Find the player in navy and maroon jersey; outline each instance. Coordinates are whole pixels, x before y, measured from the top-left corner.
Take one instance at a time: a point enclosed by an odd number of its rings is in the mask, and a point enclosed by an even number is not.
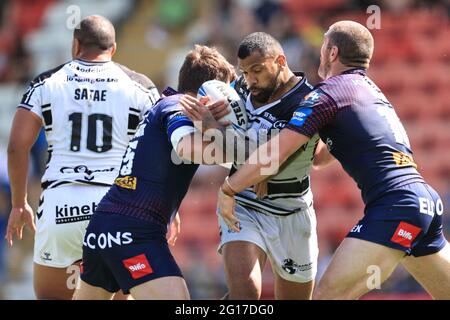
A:
[[[366,75],[373,49],[373,39],[369,31],[362,25],[349,21],[341,21],[332,25],[327,32],[322,47],[319,74],[324,80],[306,97],[294,114],[288,126],[279,134],[279,145],[269,143],[270,150],[278,150],[279,154],[272,152],[272,160],[282,163],[317,132],[328,147],[331,153],[342,165],[345,171],[354,179],[361,191],[365,205],[364,216],[351,230],[338,249],[314,293],[315,299],[352,299],[357,298],[369,291],[368,278],[374,274],[369,267],[379,267],[380,283],[386,279],[400,262],[434,298],[450,299],[450,247],[443,235],[442,228],[443,205],[439,196],[422,178],[413,159],[407,135],[392,106],[378,88]],[[261,164],[246,164],[224,183],[219,194],[219,206],[222,215],[232,229],[238,232],[237,220],[234,214],[234,194],[265,178],[260,175]],[[256,151],[249,160],[255,162]]]
[[[83,269],[81,273],[81,285],[74,294],[75,299],[109,299],[120,289],[138,299],[189,299],[189,294],[181,272],[169,250],[166,238],[167,225],[175,215],[182,200],[199,165],[192,163],[182,163],[181,159],[202,159],[203,144],[197,145],[191,143],[195,133],[193,124],[183,113],[179,103],[183,93],[195,96],[200,86],[207,80],[215,79],[230,83],[235,77],[234,69],[217,50],[202,46],[196,46],[186,57],[183,65],[180,70],[178,89],[180,93],[169,88],[162,93],[166,96],[161,99],[147,113],[129,144],[115,183],[99,204],[87,228],[83,244]],[[209,106],[213,110],[212,115],[218,119],[228,113],[224,101],[219,101]]]

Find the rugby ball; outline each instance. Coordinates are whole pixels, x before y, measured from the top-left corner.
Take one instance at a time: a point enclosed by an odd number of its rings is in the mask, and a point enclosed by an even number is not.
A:
[[[230,113],[218,120],[226,120],[231,121],[232,125],[231,126],[235,129],[240,129],[246,130],[248,121],[247,114],[245,107],[245,103],[239,96],[235,89],[228,84],[224,82],[217,80],[211,80],[204,82],[198,91],[197,98],[200,99],[203,97],[208,96],[210,100],[209,101],[213,103],[220,100],[224,100],[228,102],[228,106]]]

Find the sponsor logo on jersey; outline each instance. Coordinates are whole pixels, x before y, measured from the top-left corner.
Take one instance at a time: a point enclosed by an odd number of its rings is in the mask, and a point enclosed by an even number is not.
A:
[[[320,96],[317,92],[313,91],[311,92],[304,97],[304,100],[309,102],[313,102],[313,103],[317,101],[320,97]]]
[[[422,229],[403,221],[399,223],[399,224],[391,239],[392,242],[397,243],[404,247],[409,248],[410,248],[414,240],[418,235],[421,231]]]
[[[332,150],[333,142],[331,138],[330,140],[329,136],[326,140],[326,143],[325,141],[328,151],[331,151]]]
[[[403,167],[407,166],[411,166],[415,168],[417,168],[417,163],[416,165],[412,157],[404,153],[400,152],[393,152],[392,155],[395,162],[397,166]]]
[[[232,229],[228,226],[227,232],[230,233],[238,233]],[[240,222],[236,222],[236,226],[238,227],[240,231],[242,230],[242,226]]]
[[[362,226],[364,225],[360,224],[357,224],[359,225],[355,225],[350,231],[350,233],[360,233],[361,231]]]
[[[41,254],[41,259],[45,261],[52,261],[51,254],[52,253],[47,252],[43,252],[42,256]]]
[[[88,83],[92,84],[99,83],[105,83],[118,82],[118,79],[116,78],[90,78],[80,77],[76,75],[67,75],[66,80],[67,82],[74,81],[80,83]]]
[[[145,255],[146,254],[141,254],[122,261],[126,269],[128,269],[133,279],[138,279],[146,275],[153,273],[153,270]]]
[[[304,272],[312,269],[312,267],[313,263],[311,262],[306,264],[300,265],[296,263],[293,259],[287,258],[289,259],[285,259],[282,264],[282,269],[288,273],[290,274],[294,274],[298,272]]]
[[[80,221],[89,220],[91,216],[94,212],[97,206],[95,202],[92,202],[91,205],[73,206],[69,206],[66,204],[63,206],[56,206],[55,209],[56,224],[60,224],[76,222]]]
[[[100,249],[111,248],[114,246],[120,246],[129,244],[133,242],[132,233],[128,232],[119,232],[113,233],[107,232],[109,233],[99,233],[101,234],[90,233],[86,234],[83,241],[83,246],[88,247],[91,249],[95,249],[99,248]]]
[[[435,212],[439,215],[443,215],[443,203],[441,199],[437,199],[436,203],[432,200],[427,198],[419,197],[418,200],[419,200],[419,204],[420,212],[424,214],[429,215],[433,217]]]
[[[126,189],[130,189],[135,190],[137,185],[137,178],[135,177],[129,176],[125,176],[123,177],[119,177],[115,179],[115,184],[121,187]]]
[[[303,126],[303,125],[307,118],[312,112],[313,111],[312,108],[308,107],[303,107],[294,112],[292,119],[291,118],[290,123],[296,126]]]
[[[281,130],[282,129],[287,125],[288,121],[286,120],[280,120],[276,121],[273,125],[273,128]]]
[[[112,172],[116,169],[114,167],[110,167],[110,168],[91,170],[85,165],[77,165],[79,166],[71,167],[64,167],[60,168],[60,172],[65,174],[72,173],[85,173],[84,178],[89,181],[94,179],[94,173],[105,172]]]

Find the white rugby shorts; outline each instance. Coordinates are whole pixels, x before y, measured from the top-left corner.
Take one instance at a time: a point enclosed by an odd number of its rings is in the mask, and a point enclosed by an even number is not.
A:
[[[36,228],[34,250],[34,262],[40,265],[59,268],[65,268],[82,259],[82,244],[86,228],[89,222],[91,216],[99,202],[109,189],[109,187],[105,186],[67,185],[44,190],[41,195],[39,207],[36,214]]]
[[[221,241],[219,247],[219,253],[226,243],[234,241],[247,241],[255,244],[265,252],[271,262],[272,270],[284,279],[288,281],[303,283],[314,280],[317,272],[317,261],[319,252],[317,239],[315,210],[312,205],[306,209],[299,212],[286,216],[278,216],[265,214],[249,208],[236,204],[235,213],[240,222],[241,231],[237,233],[230,230],[219,214],[219,224],[221,232]]]

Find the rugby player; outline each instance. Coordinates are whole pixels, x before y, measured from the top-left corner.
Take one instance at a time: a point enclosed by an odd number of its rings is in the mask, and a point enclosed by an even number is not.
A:
[[[194,49],[187,54],[179,73],[178,91],[168,88],[163,92],[164,97],[148,112],[130,143],[124,156],[120,170],[114,184],[99,204],[87,228],[83,244],[83,258],[80,287],[75,292],[74,299],[111,299],[119,289],[137,299],[189,299],[189,293],[181,272],[170,251],[165,236],[168,222],[172,219],[187,191],[192,178],[198,167],[196,163],[177,161],[181,159],[203,162],[203,148],[209,144],[195,143],[196,135],[202,135],[194,129],[194,125],[182,112],[180,102],[183,93],[196,96],[199,88],[207,80],[215,79],[229,83],[235,79],[234,69],[216,49],[196,45]],[[226,111],[225,101],[218,101],[208,107]],[[219,111],[216,117],[222,117]]]
[[[318,250],[315,215],[309,175],[313,162],[315,151],[322,150],[321,154],[329,154],[322,143],[318,149],[319,137],[317,133],[301,148],[291,155],[286,165],[276,174],[254,188],[247,188],[236,195],[236,215],[239,219],[240,232],[232,232],[219,214],[219,220],[221,240],[219,250],[223,256],[229,292],[226,298],[233,299],[260,299],[262,290],[262,272],[268,258],[274,272],[274,290],[276,299],[311,299],[317,267]],[[240,44],[238,51],[238,63],[243,76],[236,81],[235,88],[246,101],[246,108],[249,121],[247,135],[256,141],[262,131],[279,130],[286,125],[305,96],[312,91],[312,87],[307,81],[305,74],[301,72],[292,72],[288,66],[283,50],[279,42],[267,33],[257,32],[245,37]],[[196,112],[185,109],[186,114],[194,121],[205,121],[197,116],[204,107],[193,104],[189,106]],[[230,173],[230,177],[239,168],[239,164],[235,162]],[[325,155],[316,158],[324,165]]]
[[[13,121],[8,149],[8,167],[11,186],[12,206],[6,233],[7,242],[12,246],[14,234],[21,240],[23,227],[27,224],[36,231],[34,247],[34,288],[37,299],[72,299],[78,265],[82,256],[82,242],[86,226],[98,203],[117,176],[123,154],[143,115],[159,99],[159,94],[153,82],[145,76],[112,61],[116,48],[114,27],[106,18],[99,16],[89,16],[80,22],[73,35],[72,50],[73,60],[41,74],[33,80],[23,97]],[[35,227],[33,211],[27,201],[27,180],[29,152],[43,126],[48,144],[48,161],[42,180],[42,190]]]

